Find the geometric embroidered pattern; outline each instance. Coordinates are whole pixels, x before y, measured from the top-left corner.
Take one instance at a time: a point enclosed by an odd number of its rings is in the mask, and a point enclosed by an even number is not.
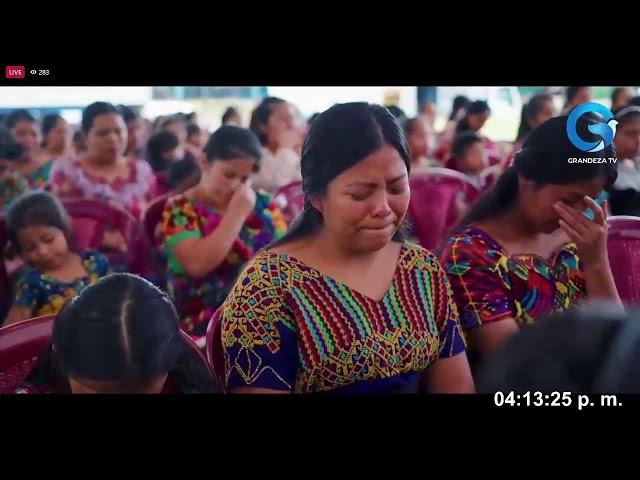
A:
[[[398,375],[422,371],[439,357],[455,355],[464,349],[452,292],[445,274],[434,255],[421,247],[405,242],[402,247],[396,271],[390,288],[381,300],[376,301],[319,272],[293,257],[264,251],[256,256],[241,275],[223,306],[222,339],[225,350],[227,383],[309,392],[327,391],[365,380],[385,379]]]

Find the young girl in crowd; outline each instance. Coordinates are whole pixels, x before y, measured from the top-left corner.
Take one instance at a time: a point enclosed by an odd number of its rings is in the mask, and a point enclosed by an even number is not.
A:
[[[32,317],[57,313],[66,301],[76,295],[88,285],[92,284],[109,272],[109,266],[106,257],[100,253],[91,251],[79,252],[75,251],[68,217],[61,203],[53,196],[45,192],[32,192],[16,200],[8,211],[6,222],[7,236],[12,247],[20,256],[25,265],[16,286],[13,306],[8,314],[5,325]]]
[[[255,187],[273,193],[278,188],[300,180],[300,158],[296,152],[303,140],[299,131],[296,127],[296,118],[293,106],[284,100],[276,97],[267,97],[253,111],[249,128],[257,135],[262,146],[262,153],[261,168],[254,180]]]
[[[199,342],[203,342],[208,321],[215,310],[222,304],[240,271],[255,252],[283,235],[287,227],[281,214],[266,192],[253,192],[250,178],[260,167],[261,150],[258,138],[249,130],[229,125],[222,127],[212,134],[201,158],[201,179],[196,186],[168,199],[161,226],[165,252],[168,258],[169,288],[182,318],[182,327]]]
[[[585,155],[571,144],[566,134],[567,116],[553,118],[544,123],[529,135],[511,167],[502,175],[494,188],[476,203],[457,230],[451,235],[442,256],[442,263],[448,273],[461,317],[461,324],[470,336],[471,345],[482,355],[492,351],[520,328],[549,313],[567,310],[586,297],[620,303],[609,265],[606,244],[607,227],[603,210],[593,199],[616,180],[616,167],[611,164],[576,164],[567,162],[569,158]],[[598,156],[613,157],[612,147],[606,147]],[[593,221],[583,214],[587,208],[594,212]],[[587,131],[585,122],[579,122],[579,129]]]
[[[419,173],[427,171],[429,167],[436,166],[440,166],[434,161],[429,159],[431,146],[429,142],[431,137],[425,120],[421,117],[409,118],[403,122],[403,129],[408,145],[411,162],[411,173]]]
[[[410,156],[401,128],[387,108],[363,103],[350,103],[333,106],[313,121],[301,160],[305,204],[303,212],[286,236],[253,258],[242,274],[222,308],[222,333],[228,390],[239,393],[281,393],[302,392],[371,393],[416,392],[421,388],[433,392],[468,392],[474,389],[449,283],[434,254],[403,240],[399,230],[408,208]]]
[[[23,148],[23,154],[19,162],[14,165],[16,169],[29,183],[32,188],[42,188],[49,180],[52,167],[52,159],[47,157],[40,149],[41,137],[40,128],[32,115],[26,110],[21,109],[12,111],[5,121],[7,127],[16,140]]]
[[[553,101],[553,97],[549,94],[540,93],[533,96],[522,108],[520,123],[513,151],[515,153],[521,149],[528,134],[544,122],[556,115],[555,107]]]
[[[51,342],[26,379],[26,385],[16,393],[82,393],[115,394],[193,393],[215,392],[216,388],[204,360],[194,348],[190,347],[180,333],[178,315],[167,295],[144,279],[131,274],[113,274],[86,288],[64,306],[55,319]]]
[[[614,139],[614,144],[618,161],[618,176],[616,181],[608,190],[610,207],[612,215],[623,215],[640,216],[640,163],[637,158],[640,153],[640,107],[634,106],[629,106],[619,111],[615,118],[619,121]]]
[[[131,212],[136,218],[140,218],[147,204],[155,194],[155,178],[148,162],[131,159],[124,156],[127,140],[127,129],[118,109],[109,103],[97,102],[86,107],[83,112],[82,121],[82,130],[86,139],[87,152],[75,158],[60,159],[55,162],[51,174],[53,192],[60,197],[80,197],[115,202]]]
[[[63,117],[57,114],[51,114],[43,116],[42,123],[42,131],[43,139],[42,146],[44,156],[52,161],[58,158],[71,155],[71,134],[69,125]]]

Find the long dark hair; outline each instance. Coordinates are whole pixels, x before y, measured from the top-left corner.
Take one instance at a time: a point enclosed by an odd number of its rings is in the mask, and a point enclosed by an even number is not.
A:
[[[43,117],[41,123],[42,136],[43,138],[41,145],[43,147],[47,147],[47,142],[46,138],[49,133],[54,129],[56,125],[59,120],[64,120],[62,116],[58,114],[48,114]]]
[[[276,97],[265,97],[253,111],[250,120],[250,129],[257,135],[261,145],[265,146],[268,140],[266,135],[262,131],[262,127],[267,124],[273,112],[272,107],[278,104],[286,103],[286,100]]]
[[[552,102],[553,98],[550,94],[540,93],[535,95],[522,107],[520,123],[516,139],[516,142],[523,140],[531,131],[530,120],[537,116],[547,102]]]
[[[175,308],[165,293],[143,278],[131,274],[121,273],[104,277],[95,284],[86,288],[64,306],[55,319],[51,344],[40,358],[28,377],[26,382],[34,386],[49,387],[55,386],[57,392],[69,392],[68,377],[95,381],[144,383],[168,373],[183,392],[210,392],[214,390],[214,384],[206,369],[186,344],[179,331],[179,318]]]
[[[583,180],[590,180],[601,176],[605,176],[605,187],[613,184],[617,176],[616,166],[610,163],[590,164],[569,163],[567,159],[584,157],[586,153],[576,148],[569,140],[566,131],[568,116],[562,116],[549,119],[529,134],[522,148],[516,155],[512,166],[503,173],[492,190],[483,196],[467,214],[460,224],[465,225],[495,217],[511,208],[517,200],[518,195],[519,175],[541,187],[548,184],[564,185]],[[587,138],[589,121],[584,114],[578,121],[578,132],[582,137]],[[597,153],[601,157],[614,157],[616,153],[612,145]]]
[[[469,98],[463,95],[457,95],[453,100],[452,105],[452,109],[448,119],[449,121],[453,121],[457,119],[458,114],[462,109],[466,109],[470,103]]]
[[[400,154],[409,172],[410,166],[410,156],[402,129],[388,109],[378,105],[361,102],[355,102],[335,105],[317,117],[313,123],[304,144],[301,162],[302,186],[305,198],[303,211],[283,238],[276,242],[272,246],[282,245],[310,235],[322,228],[323,222],[321,213],[311,205],[312,196],[325,196],[328,185],[333,179],[382,147],[385,143],[390,145]],[[402,230],[397,230],[393,240],[403,240]]]
[[[468,118],[470,115],[474,115],[486,113],[490,113],[491,111],[489,104],[485,101],[481,100],[477,100],[468,104],[466,108],[466,112],[464,117],[457,123],[455,131],[458,133],[467,131],[471,130],[469,125]]]

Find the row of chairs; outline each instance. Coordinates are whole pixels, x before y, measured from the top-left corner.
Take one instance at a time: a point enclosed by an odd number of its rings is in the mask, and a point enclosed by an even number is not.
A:
[[[38,359],[50,342],[55,315],[34,318],[16,323],[0,329],[0,394],[13,393],[23,386],[26,378]],[[214,380],[220,391],[224,390],[224,357],[222,349],[220,322],[220,314],[218,310],[211,321],[207,333],[207,340],[206,357],[190,336],[181,331],[182,338],[192,352],[199,360]]]

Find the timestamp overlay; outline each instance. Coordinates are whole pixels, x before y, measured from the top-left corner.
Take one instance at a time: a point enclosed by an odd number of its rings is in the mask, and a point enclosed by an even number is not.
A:
[[[516,407],[572,408],[580,411],[595,407],[622,407],[622,401],[617,395],[609,394],[595,395],[577,394],[569,392],[538,392],[540,391],[517,392],[510,391],[502,392],[498,391],[493,395],[494,405],[497,407]]]

